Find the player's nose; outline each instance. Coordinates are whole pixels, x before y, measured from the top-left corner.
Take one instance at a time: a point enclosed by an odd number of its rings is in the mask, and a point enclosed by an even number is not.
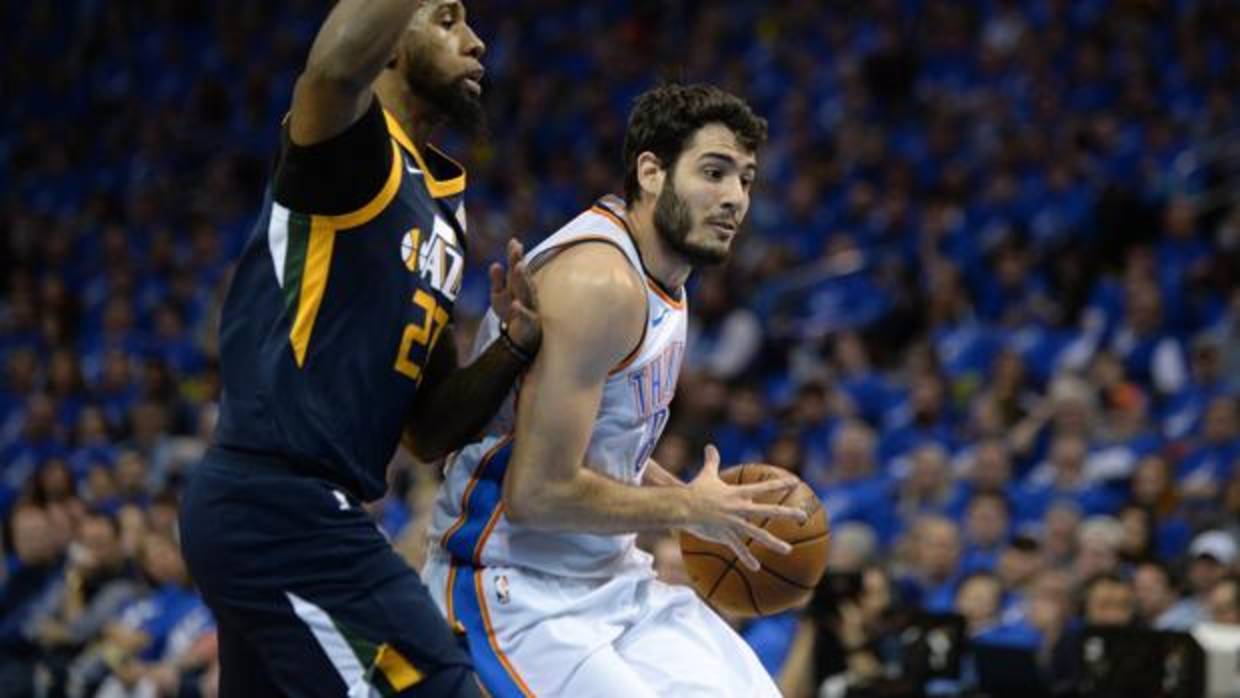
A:
[[[473,30],[468,24],[464,24],[464,30],[466,35],[463,44],[463,49],[465,54],[480,61],[486,50],[486,44]]]

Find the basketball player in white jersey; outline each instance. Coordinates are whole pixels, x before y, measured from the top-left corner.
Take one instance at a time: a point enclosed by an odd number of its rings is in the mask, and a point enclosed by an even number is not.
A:
[[[625,144],[626,198],[606,197],[533,249],[525,259],[537,291],[543,325],[542,347],[508,403],[481,439],[450,458],[432,523],[432,552],[423,576],[434,598],[457,631],[466,633],[477,671],[492,696],[652,696],[778,696],[777,689],[745,642],[689,589],[655,581],[650,557],[635,547],[636,532],[680,528],[730,546],[751,570],[759,564],[745,545],[747,538],[784,553],[790,547],[750,521],[769,516],[805,520],[800,509],[754,503],[756,495],[792,488],[791,478],[733,487],[718,479],[718,451],[708,446],[703,470],[691,483],[682,483],[649,459],[666,422],[684,352],[687,317],[684,283],[695,265],[723,262],[747,210],[759,144],[765,139],[766,125],[741,99],[713,87],[667,85],[640,96],[630,118]],[[509,338],[493,314],[483,324],[476,350]]]

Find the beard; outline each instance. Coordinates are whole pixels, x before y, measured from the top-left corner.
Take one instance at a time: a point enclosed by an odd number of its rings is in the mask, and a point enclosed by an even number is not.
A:
[[[687,239],[693,228],[692,215],[687,205],[677,192],[670,176],[657,199],[653,215],[653,223],[656,231],[665,244],[693,266],[712,266],[720,264],[727,259],[728,250],[697,244]]]
[[[454,80],[442,74],[431,61],[428,51],[418,51],[411,56],[406,81],[411,92],[433,110],[433,116],[440,119],[449,126],[472,136],[487,136],[486,114],[480,98],[472,93],[466,86],[466,78],[462,77]]]

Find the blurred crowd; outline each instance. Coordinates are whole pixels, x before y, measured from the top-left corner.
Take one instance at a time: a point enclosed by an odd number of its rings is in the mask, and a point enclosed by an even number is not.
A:
[[[795,470],[821,497],[833,523],[832,583],[809,610],[740,626],[770,670],[797,696],[860,688],[889,673],[882,643],[902,630],[896,609],[959,613],[973,641],[1031,650],[1046,675],[1071,676],[1066,649],[1083,625],[1190,629],[1204,622],[1240,624],[1240,83],[1240,16],[1231,0],[918,0],[750,2],[470,0],[470,22],[486,42],[488,136],[469,140],[445,132],[443,146],[468,165],[471,267],[460,302],[459,341],[466,342],[487,301],[485,267],[511,235],[533,244],[599,196],[620,189],[620,145],[631,98],[661,79],[712,81],[747,97],[772,125],[745,235],[728,266],[700,271],[692,282],[690,354],[669,428],[654,457],[670,470],[691,477],[704,442],[717,442],[727,463],[765,461]],[[259,3],[71,0],[4,5],[0,19],[6,106],[0,118],[0,279],[0,510],[4,564],[0,569],[0,695],[211,696],[215,657],[213,623],[186,576],[175,532],[178,489],[211,435],[219,386],[215,325],[231,264],[250,232],[295,78],[330,1],[282,0]],[[416,563],[423,517],[438,474],[400,454],[393,469],[393,493],[372,510]],[[652,539],[662,574],[682,580],[674,544]]]

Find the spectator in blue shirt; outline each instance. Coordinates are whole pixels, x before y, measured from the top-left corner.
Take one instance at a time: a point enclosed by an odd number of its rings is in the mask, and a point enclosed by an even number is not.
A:
[[[824,506],[832,526],[851,521],[868,524],[884,541],[895,535],[894,499],[889,480],[877,472],[874,454],[874,434],[868,427],[859,421],[849,421],[842,424],[832,446],[832,458],[825,481],[811,483]]]
[[[1079,436],[1065,435],[1056,437],[1052,444],[1048,460],[1031,472],[1020,491],[1018,503],[1018,519],[1023,522],[1042,519],[1052,503],[1058,500],[1067,500],[1076,504],[1085,515],[1112,513],[1117,509],[1121,501],[1115,493],[1099,485],[1090,482],[1085,475],[1087,443]]]
[[[925,515],[915,521],[909,531],[908,547],[911,557],[910,571],[899,580],[899,584],[905,595],[923,609],[930,612],[950,612],[954,606],[957,588],[960,580],[960,562],[962,551],[959,527],[949,519],[935,515]]]
[[[1169,440],[1181,440],[1195,435],[1199,429],[1208,403],[1227,390],[1222,369],[1223,342],[1219,334],[1211,331],[1204,331],[1195,336],[1191,344],[1190,361],[1191,379],[1182,390],[1169,398],[1161,413],[1163,432]]]
[[[1008,543],[1010,524],[1010,506],[1007,499],[1001,493],[990,491],[983,491],[975,494],[969,501],[964,522],[964,553],[961,566],[966,573],[996,571],[1000,556]]]
[[[1220,395],[1209,402],[1203,422],[1201,438],[1196,447],[1186,454],[1176,467],[1176,480],[1181,487],[1185,498],[1198,505],[1208,505],[1217,499],[1224,484],[1230,479],[1235,462],[1240,456],[1240,422],[1237,415],[1236,398],[1228,395]]]

